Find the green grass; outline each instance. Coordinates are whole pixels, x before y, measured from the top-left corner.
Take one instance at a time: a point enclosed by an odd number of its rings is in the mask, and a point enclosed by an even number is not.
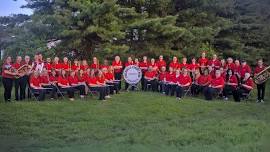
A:
[[[94,97],[89,97],[88,100],[66,101],[55,101],[37,102],[31,101],[7,103],[0,102],[0,151],[17,151],[34,152],[41,151],[48,152],[95,151],[109,151],[122,152],[132,151],[136,152],[149,151],[172,152],[176,151],[193,152],[255,152],[268,150],[267,142],[269,142],[270,128],[270,107],[269,103],[261,104],[254,103],[254,95],[248,103],[222,102],[220,99],[212,102],[207,102],[199,98],[186,97],[182,102],[176,102],[175,98],[163,96],[157,93],[131,92],[112,96],[114,97],[106,102],[100,102]]]

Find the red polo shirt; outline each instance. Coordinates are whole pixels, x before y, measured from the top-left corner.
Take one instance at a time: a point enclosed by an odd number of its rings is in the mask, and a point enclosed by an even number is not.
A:
[[[212,78],[211,85],[214,86],[222,85],[223,88],[225,82],[223,77],[221,75],[220,77],[213,79]]]
[[[30,84],[32,84],[36,87],[41,87],[41,84],[40,77],[37,77],[37,78],[33,76],[30,78]]]
[[[67,70],[69,69],[69,64],[67,63],[62,63],[61,66],[62,69]]]
[[[54,76],[50,76],[49,79],[51,82],[54,82],[58,80],[58,77]]]
[[[214,66],[215,68],[219,68],[221,65],[220,61],[217,59],[215,60],[211,59],[213,60],[209,60],[208,63],[209,66]]]
[[[155,71],[151,71],[150,73],[150,71],[146,71],[144,76],[145,76],[149,78],[154,78],[156,76],[156,72]]]
[[[175,84],[176,80],[176,75],[174,72],[170,73],[169,71],[166,75],[166,81],[170,82],[174,82]]]
[[[78,84],[79,80],[78,82],[78,77],[77,76],[71,77],[73,76],[69,76],[68,79],[68,81],[70,85],[73,84]]]
[[[60,63],[56,63],[58,64],[52,64],[52,68],[57,69],[58,69],[58,70],[62,68],[62,64]]]
[[[80,68],[79,67],[79,66],[74,64],[71,66],[72,71],[73,70],[74,71]]]
[[[48,76],[40,76],[40,82],[43,83],[48,84],[49,82]]]
[[[5,78],[13,78],[14,76],[7,74],[3,71],[8,70],[13,67],[12,66],[11,64],[3,64],[2,67],[2,77]]]
[[[13,64],[12,63],[12,67],[16,69],[19,69],[22,65],[22,63],[17,63],[17,62]]]
[[[146,69],[142,69],[142,71],[143,73],[147,71],[148,65],[150,63],[146,62],[140,62],[139,65],[140,68],[144,68]]]
[[[234,83],[238,84],[238,81],[236,76],[234,75],[232,75],[229,79],[229,83]],[[234,88],[238,87],[236,86],[238,85],[233,85]]]
[[[183,69],[184,68],[186,69],[190,66],[186,63],[180,63],[179,66],[180,69]]]
[[[204,66],[202,65],[206,66],[208,62],[208,59],[206,58],[199,58],[198,63],[201,65],[199,66]]]
[[[60,84],[65,85],[69,85],[69,83],[68,78],[65,78],[61,76],[59,76],[57,82]]]
[[[112,64],[112,66],[122,66],[122,62],[120,60],[119,62],[113,61]],[[122,72],[122,68],[118,69],[113,70],[115,71],[113,72],[118,73]]]
[[[244,77],[246,72],[247,73],[251,73],[251,68],[247,65],[243,66],[241,66],[240,70],[240,74],[243,79]]]
[[[195,63],[196,64],[190,64],[188,65],[188,69],[192,70],[196,70],[195,69],[199,68],[199,64]]]
[[[258,74],[259,73],[265,69],[265,66],[260,67],[258,66],[257,65],[254,71],[254,74]]]
[[[98,69],[99,67],[97,64],[93,63],[90,65],[91,70],[92,69]]]
[[[113,73],[108,72],[104,74],[105,78],[105,79],[109,80],[113,80],[114,78],[114,77]]]
[[[207,83],[211,82],[212,78],[211,75],[206,75],[208,76],[202,75],[200,75],[198,79],[199,80],[197,80],[199,85],[203,85]]]
[[[45,66],[46,69],[50,71],[52,68],[52,67],[51,63],[46,63]]]
[[[177,79],[177,82],[182,85],[185,85],[189,83],[191,84],[192,81],[190,76],[188,75],[185,76],[181,74]]]
[[[166,62],[163,60],[158,60],[157,63],[158,68],[161,69],[161,67],[165,66],[166,68]]]
[[[100,83],[105,83],[105,77],[101,76],[102,77],[97,77],[97,81]]]
[[[174,69],[178,69],[179,67],[179,63],[177,62],[171,62],[169,65],[169,67],[172,67]]]
[[[243,84],[247,85],[251,87],[253,87],[254,84],[252,78],[249,78],[248,80],[243,83]],[[249,90],[251,90],[250,88]],[[247,88],[246,87],[246,89],[247,89]]]
[[[161,72],[159,75],[159,81],[164,81],[166,78],[167,72]]]
[[[230,69],[234,71],[235,69],[235,64],[234,63],[230,63],[229,65],[229,63],[226,65],[228,70],[229,69]]]
[[[97,84],[97,78],[95,77],[88,77],[87,82],[89,84]]]
[[[106,68],[107,70],[109,67],[109,65],[100,65],[100,69]]]

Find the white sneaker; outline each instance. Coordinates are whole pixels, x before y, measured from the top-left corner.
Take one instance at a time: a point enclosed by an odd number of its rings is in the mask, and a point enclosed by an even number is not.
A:
[[[112,98],[108,95],[109,96],[105,96],[105,98],[109,99]]]
[[[85,96],[84,95],[80,95],[80,98],[84,98]]]
[[[264,100],[259,101],[262,103],[264,103]]]
[[[176,99],[179,101],[182,99],[178,97]]]
[[[258,98],[256,102],[258,103],[261,102]]]
[[[228,97],[225,97],[224,100],[227,101],[228,101]]]
[[[69,100],[72,101],[74,101],[74,98],[70,98]]]

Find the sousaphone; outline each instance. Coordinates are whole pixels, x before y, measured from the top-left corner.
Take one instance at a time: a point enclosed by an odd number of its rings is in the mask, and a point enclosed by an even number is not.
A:
[[[267,81],[270,77],[270,66],[267,67],[262,71],[256,75],[255,74],[254,80],[256,84],[261,84]]]

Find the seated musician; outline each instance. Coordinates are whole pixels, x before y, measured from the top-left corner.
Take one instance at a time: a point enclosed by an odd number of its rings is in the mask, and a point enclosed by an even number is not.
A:
[[[39,76],[39,72],[37,71],[36,70],[30,78],[30,86],[33,93],[36,93],[37,91],[38,95],[39,95],[37,99],[40,101],[46,100],[45,99],[45,95],[46,91],[41,85],[41,81]]]
[[[159,59],[157,62],[158,69],[161,70],[163,66],[166,68],[166,64],[167,66],[166,61],[165,62],[162,54],[161,56],[160,54]]]
[[[240,102],[241,97],[245,96],[244,95],[244,93],[248,93],[247,94],[253,89],[253,81],[251,77],[250,78],[250,73],[245,73],[245,75],[243,79],[240,84],[240,85],[237,89],[233,91],[233,95],[234,99],[236,102]]]
[[[192,79],[193,81],[191,87],[191,94],[194,96],[199,94],[199,86],[200,88],[198,81],[201,76],[200,71],[200,69],[198,68],[193,72],[192,73]]]
[[[81,85],[84,85],[85,87],[85,95],[87,95],[89,90],[88,89],[88,85],[87,87],[86,81],[88,77],[90,74],[90,69],[87,69],[85,73],[82,69],[79,69],[78,72],[78,74],[76,75],[78,79],[78,83]]]
[[[79,82],[77,75],[76,77],[76,73],[75,71],[71,71],[70,74],[70,76],[68,76],[68,81],[71,87],[72,86],[75,90],[79,90],[80,94],[80,97],[83,98],[84,98],[85,94],[85,85]]]
[[[237,76],[235,75],[233,70],[232,69],[228,69],[227,72],[225,79],[225,86],[223,90],[223,94],[225,102],[227,99],[228,101],[228,96],[230,93],[231,91],[231,93],[237,88],[238,84]]]
[[[55,85],[56,84],[51,83],[49,78],[48,71],[44,68],[42,71],[41,75],[40,76],[40,82],[42,87],[46,88],[50,88],[50,98],[53,99],[55,98],[55,95],[57,91],[57,89]]]
[[[127,67],[131,65],[135,65],[134,64],[132,57],[128,57],[126,64],[125,62],[125,67]],[[125,90],[128,91],[129,85],[126,81],[125,84]],[[133,85],[131,89],[134,90],[135,89]]]
[[[160,71],[158,78],[159,82],[158,86],[159,84],[159,89],[160,93],[161,93],[165,94],[166,80],[166,74],[167,76],[166,67],[164,66],[162,66],[160,70]]]
[[[114,94],[114,90],[116,93],[119,93],[118,86],[119,83],[115,81],[114,75],[113,72],[113,67],[111,66],[107,69],[108,68],[103,68],[102,71],[103,71],[106,83],[107,84],[111,86],[109,86],[110,88],[110,94]]]
[[[174,96],[176,85],[176,75],[174,71],[174,68],[173,67],[169,67],[169,71],[166,75],[166,81],[165,94],[167,95],[171,94],[169,95]]]
[[[50,82],[54,85],[58,84],[57,83],[58,77],[55,69],[52,69],[50,74],[49,77]]]
[[[169,67],[172,67],[174,71],[179,68],[179,64],[178,60],[176,56],[174,56],[171,63],[170,62]]]
[[[191,85],[192,81],[190,75],[189,76],[188,71],[185,67],[184,69],[182,69],[183,74],[180,75],[177,79],[176,94],[177,99],[180,100],[182,98],[183,92],[186,89]]]
[[[95,91],[99,92],[99,100],[101,100],[105,101],[105,96],[106,88],[102,85],[98,84],[97,77],[95,75],[95,71],[93,68],[90,72],[90,74],[88,78],[87,79],[87,84],[89,88],[90,91]]]
[[[57,85],[58,85],[60,90],[62,91],[66,91],[70,100],[73,101],[74,101],[74,91],[73,87],[69,84],[68,77],[66,76],[66,72],[65,70],[61,70],[60,73],[59,77],[58,75]]]
[[[199,76],[197,81],[194,81],[196,82],[192,85],[191,90],[191,91],[193,95],[197,95],[205,89],[203,88],[206,88],[211,82],[212,81],[212,77],[209,73],[208,69],[204,69],[203,74]]]
[[[79,59],[74,59],[73,64],[71,67],[71,70],[74,71],[79,72],[80,68],[80,64],[78,60]]]
[[[62,66],[62,65],[59,61],[59,57],[55,57],[52,65],[52,68],[55,69],[56,73],[59,74],[60,74],[60,73]]]
[[[63,63],[61,65],[61,69],[66,71],[70,71],[70,67],[71,68],[69,64],[69,61],[67,57],[64,57],[63,59]]]
[[[223,90],[224,85],[225,81],[224,83],[224,79],[221,75],[221,74],[220,70],[216,70],[215,77],[216,78],[212,79],[211,84],[210,82],[209,86],[204,89],[204,95],[206,100],[212,100],[214,94],[216,94]]]
[[[152,66],[149,66],[148,71],[145,72],[144,76],[145,80],[145,84],[144,85],[145,91],[149,90],[151,88],[152,91],[156,91],[157,89],[157,82],[156,73],[157,75],[156,71],[154,71]],[[151,87],[148,87],[149,86]]]

